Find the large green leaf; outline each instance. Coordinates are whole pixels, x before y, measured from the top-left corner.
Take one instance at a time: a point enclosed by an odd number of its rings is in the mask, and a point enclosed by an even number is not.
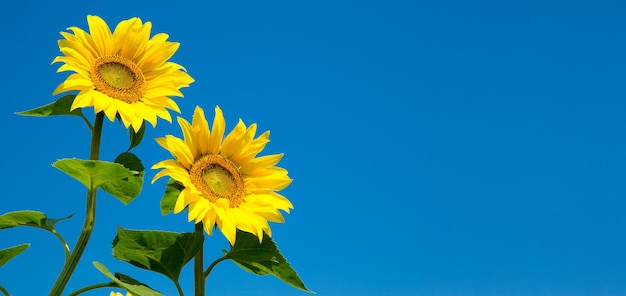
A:
[[[10,228],[17,226],[29,226],[44,229],[55,233],[54,225],[58,222],[72,217],[73,214],[67,217],[62,218],[58,219],[48,219],[44,213],[36,211],[26,210],[18,211],[6,213],[0,216],[0,229]]]
[[[152,289],[148,286],[128,276],[121,274],[117,273],[114,275],[102,264],[94,260],[93,264],[98,270],[110,279],[116,284],[130,293],[135,296],[162,296],[164,295]]]
[[[174,179],[170,179],[169,183],[167,184],[165,192],[160,202],[160,207],[161,211],[164,216],[173,212],[177,199],[181,191],[185,188],[180,183],[175,181]]]
[[[0,250],[0,267],[7,263],[10,260],[21,253],[29,247],[29,244],[22,244],[16,246],[5,249]]]
[[[124,152],[117,157],[113,162],[121,164],[126,168],[136,173],[129,177],[113,182],[106,183],[101,186],[103,190],[117,198],[125,204],[129,203],[139,195],[143,186],[144,174],[145,169],[142,164],[140,159],[135,154],[128,152]]]
[[[118,232],[113,242],[113,254],[115,258],[129,263],[138,267],[160,273],[171,279],[172,281],[177,282],[183,266],[191,260],[202,246],[204,237],[202,233],[180,233],[161,231],[151,231],[129,230],[118,227]]]
[[[225,252],[226,258],[232,260],[246,271],[259,275],[265,275],[270,274],[275,276],[290,285],[301,290],[312,293],[304,284],[295,271],[280,252],[273,240],[265,233],[261,244],[258,237],[253,234],[243,231],[237,230],[236,242],[231,248],[230,252]]]
[[[35,116],[39,117],[59,115],[66,115],[83,116],[80,108],[75,109],[70,112],[70,108],[74,100],[75,95],[70,94],[62,97],[56,101],[46,105],[36,108],[29,110],[18,112],[15,114],[26,116]]]
[[[52,165],[80,182],[90,190],[94,190],[99,187],[114,196],[125,204],[127,204],[138,195],[141,190],[143,179],[143,171],[139,171],[127,168],[126,165],[136,168],[138,168],[132,156],[125,156],[124,163],[113,163],[104,161],[72,159],[60,159]],[[139,161],[139,165],[143,168]]]

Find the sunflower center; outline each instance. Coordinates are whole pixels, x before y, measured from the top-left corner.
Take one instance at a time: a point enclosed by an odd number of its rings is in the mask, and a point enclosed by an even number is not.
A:
[[[130,89],[135,83],[136,79],[132,72],[127,67],[119,63],[111,62],[100,65],[99,71],[104,82],[108,84],[108,86],[118,89]]]
[[[97,59],[92,68],[90,75],[96,89],[112,98],[120,100],[130,104],[138,102],[142,97],[145,80],[141,69],[130,60],[126,58],[118,56],[105,56]]]
[[[243,178],[239,172],[238,168],[229,160],[219,155],[205,155],[194,163],[190,171],[191,182],[201,191],[203,196],[212,202],[216,202],[220,198],[228,199],[230,208],[237,207],[242,202],[244,194],[244,183]]]

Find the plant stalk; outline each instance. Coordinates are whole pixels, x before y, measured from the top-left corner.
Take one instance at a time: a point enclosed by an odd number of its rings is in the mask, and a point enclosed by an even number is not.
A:
[[[75,269],[85,249],[94,227],[96,210],[96,198],[97,188],[89,188],[87,191],[86,212],[84,224],[80,235],[70,256],[66,261],[49,294],[49,296],[60,296],[62,293]],[[104,116],[104,112],[99,112],[96,116],[92,132],[90,155],[90,160],[98,160],[99,156],[101,136]]]
[[[69,258],[70,256],[70,251],[69,246],[62,236],[55,230],[50,231],[58,238],[63,246],[63,247],[65,254],[65,258],[66,262]]]
[[[0,292],[4,293],[2,294],[6,296],[11,296],[11,295],[5,288],[0,285]]]
[[[179,296],[184,296],[184,293],[182,288],[178,280],[174,281],[174,283],[176,287],[179,294]]]
[[[200,247],[194,258],[194,276],[195,296],[205,296],[205,282],[206,280],[204,274],[204,260],[203,256],[204,242],[203,242]],[[203,224],[202,222],[195,224],[195,232],[204,235]]]

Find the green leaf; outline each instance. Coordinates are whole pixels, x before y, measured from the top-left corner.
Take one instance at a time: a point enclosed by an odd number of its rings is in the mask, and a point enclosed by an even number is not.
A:
[[[21,253],[29,247],[29,244],[22,244],[16,246],[5,249],[0,250],[0,267],[7,263],[7,262]]]
[[[314,293],[306,288],[304,284],[295,271],[280,252],[273,240],[265,233],[261,244],[258,237],[253,234],[239,230],[238,229],[235,244],[231,248],[230,252],[227,252],[225,257],[232,260],[246,271],[259,275],[265,275],[270,274],[275,276],[290,285],[301,290],[312,293]]]
[[[115,272],[114,274],[115,278],[116,278],[123,282],[131,284],[136,284],[141,285],[142,283],[135,279],[127,275]]]
[[[172,281],[177,282],[183,266],[191,260],[202,246],[204,237],[202,233],[180,233],[160,231],[149,231],[129,230],[118,227],[118,232],[113,242],[113,254],[115,258],[129,263],[138,267],[160,273],[171,279]]]
[[[121,164],[95,160],[82,160],[73,158],[71,159],[61,159],[52,164],[53,166],[79,181],[89,189],[95,189],[108,182],[112,182],[132,176],[134,173],[126,168]]]
[[[39,117],[59,115],[67,115],[82,116],[82,112],[80,108],[75,109],[71,112],[70,109],[76,95],[69,94],[62,97],[56,101],[46,105],[26,111],[16,112],[16,114],[24,116],[34,116]]]
[[[53,234],[61,243],[66,253],[66,256],[69,256],[69,247],[64,239],[54,228],[55,224],[63,220],[71,218],[74,214],[72,214],[66,217],[57,219],[48,219],[46,215],[40,212],[27,210],[19,211],[6,213],[0,216],[0,229],[4,229],[19,226],[28,226],[43,229]]]
[[[146,127],[146,123],[144,122],[141,127],[139,131],[137,132],[134,131],[134,127],[129,129],[130,133],[130,145],[128,149],[128,151],[137,146],[140,144],[144,136],[145,131]]]
[[[18,211],[6,213],[0,216],[0,229],[10,228],[17,226],[29,226],[44,229],[55,233],[54,225],[58,222],[67,219],[71,218],[73,215],[58,219],[48,219],[44,213],[36,211],[25,210],[23,211]]]
[[[110,279],[120,287],[131,293],[132,295],[139,296],[162,296],[164,295],[152,289],[148,286],[128,276],[121,274],[116,273],[115,276],[102,264],[94,260],[93,264],[99,271]]]
[[[125,167],[130,170],[139,172],[143,172],[145,169],[141,162],[141,161],[135,154],[128,152],[124,152],[117,156],[114,162],[117,163],[121,164]]]
[[[170,179],[169,183],[167,184],[165,192],[160,202],[160,208],[163,216],[164,216],[173,212],[177,199],[184,187],[181,183],[177,182],[173,179]]]
[[[67,216],[62,218],[57,218],[53,219],[49,218],[48,219],[46,223],[49,227],[53,228],[54,225],[59,222],[70,218],[74,216],[74,214],[71,214]]]
[[[117,157],[113,162],[121,164],[127,169],[137,173],[133,175],[117,181],[104,184],[101,187],[104,191],[112,195],[117,198],[125,204],[128,204],[138,196],[143,186],[144,174],[145,169],[142,164],[140,159],[135,154],[128,152],[124,152]]]
[[[124,156],[121,163],[114,163],[94,160],[66,159],[62,159],[55,162],[53,166],[77,180],[91,190],[101,187],[105,191],[124,203],[127,204],[140,193],[143,182],[143,171],[132,170],[127,167],[139,168],[132,156]],[[143,170],[143,167],[139,161],[139,165]]]

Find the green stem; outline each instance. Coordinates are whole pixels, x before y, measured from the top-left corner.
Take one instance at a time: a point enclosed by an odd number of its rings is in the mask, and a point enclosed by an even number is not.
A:
[[[45,230],[51,232],[61,243],[65,253],[65,260],[67,261],[70,255],[70,251],[69,247],[67,243],[61,235],[53,229],[45,228],[47,227],[32,226],[32,227]]]
[[[199,249],[194,258],[194,270],[195,296],[205,296],[205,282],[206,280],[204,276],[204,268],[203,247],[204,249],[203,243]],[[195,224],[195,232],[204,235],[203,224],[202,222]]]
[[[87,191],[86,212],[84,224],[82,230],[74,248],[69,258],[65,263],[48,296],[60,296],[66,286],[80,259],[86,247],[94,227],[96,210],[96,198],[97,188],[89,188]],[[103,112],[99,112],[96,116],[92,133],[90,155],[90,160],[98,160],[99,156],[100,144],[104,114]]]
[[[174,282],[180,296],[184,296],[184,293],[180,284],[178,280],[174,281]]]
[[[215,266],[219,263],[230,258],[227,257],[227,255],[224,256],[216,260],[212,263],[211,264],[204,273],[203,276],[206,278],[204,279],[208,278],[209,275]]]
[[[90,130],[93,131],[93,127],[94,128],[90,123],[88,119],[81,113],[80,116],[84,121],[87,125]]]
[[[88,291],[93,290],[100,288],[113,287],[119,287],[116,283],[110,282],[106,283],[104,283],[91,285],[86,287],[84,287],[69,294],[67,295],[70,296],[76,296],[80,294]]]
[[[70,255],[70,251],[69,247],[67,243],[59,233],[54,230],[50,231],[59,239],[63,246],[65,253],[65,259],[66,261],[69,259]]]
[[[0,285],[0,292],[1,292],[6,296],[11,296],[9,292],[3,287]]]

